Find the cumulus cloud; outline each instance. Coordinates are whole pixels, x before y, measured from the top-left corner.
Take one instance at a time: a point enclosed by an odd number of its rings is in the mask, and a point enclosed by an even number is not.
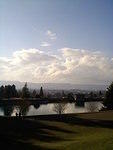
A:
[[[55,40],[57,38],[56,33],[51,32],[53,31],[48,30],[47,29],[46,34],[51,40]]]
[[[45,47],[51,46],[51,44],[47,42],[42,42],[40,46]]]
[[[62,48],[58,54],[56,55],[49,54],[44,52],[37,49],[31,49],[25,50],[25,49],[18,51],[14,52],[11,58],[6,58],[0,57],[0,75],[1,73],[0,79],[3,80],[17,80],[21,81],[38,82],[57,82],[55,83],[61,82],[65,83],[86,84],[103,84],[113,80],[113,62],[111,58],[109,58],[105,57],[102,53],[98,52],[94,52],[86,50],[78,49],[66,48]]]

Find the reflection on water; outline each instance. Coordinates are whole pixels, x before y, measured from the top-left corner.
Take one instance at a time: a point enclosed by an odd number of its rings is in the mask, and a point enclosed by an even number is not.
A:
[[[14,109],[13,106],[7,106],[9,105],[5,106],[4,105],[0,107],[1,111],[3,112],[3,116],[11,116],[13,112]]]
[[[5,116],[15,116],[17,112],[18,114],[20,111],[22,115],[28,115],[26,116],[33,115],[37,115],[54,114],[71,113],[76,113],[91,112],[98,111],[102,108],[103,104],[100,102],[86,102],[85,101],[84,106],[77,106],[77,104],[73,103],[61,103],[63,104],[57,103],[40,104],[39,103],[32,105],[30,105],[30,103],[24,101],[20,103],[21,104],[11,106],[11,105],[0,106],[0,115]]]
[[[53,108],[53,112],[54,110],[57,114],[61,114],[65,112],[67,105],[67,103],[55,103]]]
[[[89,111],[87,112],[96,112],[100,110],[103,106],[104,105],[100,102],[86,102],[85,104],[85,108]]]
[[[38,109],[40,106],[40,104],[38,103],[33,105],[35,109]]]

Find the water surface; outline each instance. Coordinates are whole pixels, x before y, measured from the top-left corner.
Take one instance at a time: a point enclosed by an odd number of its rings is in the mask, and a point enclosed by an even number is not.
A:
[[[25,103],[26,104],[18,106],[14,105],[13,106],[9,105],[5,106],[0,106],[0,115],[3,116],[14,116],[21,111],[21,114],[24,115],[28,116],[35,115],[40,115],[53,114],[66,113],[64,114],[69,113],[78,113],[91,112],[95,112],[99,111],[102,107],[103,106],[102,102],[86,102],[85,101],[84,106],[77,106],[77,104],[73,103],[67,103],[63,104],[57,103],[39,104],[38,103],[34,105],[29,105]]]

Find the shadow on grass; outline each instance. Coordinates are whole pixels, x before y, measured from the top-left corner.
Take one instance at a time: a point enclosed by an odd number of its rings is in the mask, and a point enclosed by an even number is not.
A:
[[[41,142],[49,142],[50,144],[53,142],[57,141],[61,141],[61,140],[65,141],[66,140],[58,136],[58,137],[54,135],[50,132],[48,131],[59,131],[67,133],[70,133],[70,131],[54,126],[44,124],[41,122],[37,120],[31,120],[25,119],[23,120],[15,118],[0,118],[0,145],[4,147],[4,150],[8,145],[8,149],[13,149],[20,150],[24,149],[25,150],[35,150],[37,149],[42,150],[40,149],[48,150],[47,148],[43,148],[37,145],[38,146],[35,146],[28,142],[31,140],[36,140],[37,142],[37,144]]]
[[[113,121],[107,120],[103,120],[93,119],[79,118],[77,115],[73,114],[75,115],[71,114],[64,114],[60,115],[49,115],[51,116],[47,115],[41,116],[41,115],[37,117],[39,118],[33,118],[35,119],[46,120],[51,121],[55,121],[67,123],[72,125],[76,124],[77,125],[81,125],[89,127],[100,127],[109,128],[113,128]]]
[[[0,147],[4,149],[17,150],[35,150],[39,149],[40,150],[49,150],[47,148],[43,148],[39,146],[35,146],[31,144],[27,143],[23,143],[16,140],[18,139],[13,139],[5,137],[0,137]]]
[[[69,130],[63,129],[59,126],[54,126],[52,125],[52,121],[62,122],[73,125],[80,125],[90,127],[96,127],[113,128],[113,121],[100,120],[96,120],[86,119],[80,118],[75,115],[69,114],[64,114],[62,115],[48,115],[38,116],[24,117],[24,119],[10,118],[0,117],[0,146],[4,148],[5,149],[7,148],[13,150],[13,149],[18,150],[38,150],[36,149],[43,150],[47,150],[49,149],[44,147],[44,148],[40,146],[40,142],[47,142],[51,145],[52,142],[62,141],[66,141],[62,137],[53,135],[52,132],[53,131],[58,131],[66,133],[72,133],[76,134],[76,132],[73,132]],[[37,146],[36,146],[29,142],[33,140],[36,140],[37,142]],[[40,120],[42,120],[51,121],[51,125],[45,124],[47,123]]]

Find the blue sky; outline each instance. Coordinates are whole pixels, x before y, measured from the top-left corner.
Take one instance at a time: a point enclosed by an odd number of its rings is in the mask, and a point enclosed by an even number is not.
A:
[[[0,80],[14,80],[32,82],[45,82],[85,84],[107,84],[113,81],[113,0],[0,0]]]
[[[104,53],[108,56],[113,56],[113,0],[18,0],[0,0],[0,22],[1,26],[0,35],[0,56],[11,56],[13,52],[22,49],[37,48],[46,51],[50,50],[54,52],[58,49],[63,47],[67,47],[92,50],[96,50],[100,51]],[[57,35],[57,39],[51,41],[45,34],[48,29]],[[40,47],[41,42],[51,42],[51,46],[47,47]]]

